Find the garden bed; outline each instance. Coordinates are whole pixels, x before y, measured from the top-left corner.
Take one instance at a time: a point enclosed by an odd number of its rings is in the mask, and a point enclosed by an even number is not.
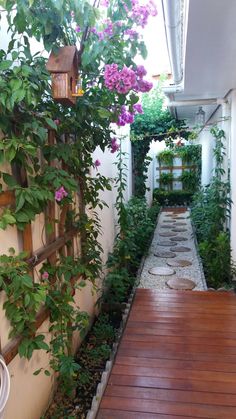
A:
[[[77,362],[80,368],[74,382],[74,388],[71,395],[66,395],[58,389],[53,401],[43,419],[69,419],[76,418],[85,419],[92,402],[93,396],[95,395],[97,386],[100,382],[107,361],[111,356],[113,344],[117,337],[122,317],[122,313],[115,313],[105,314],[101,313],[92,326],[75,357],[75,362]]]

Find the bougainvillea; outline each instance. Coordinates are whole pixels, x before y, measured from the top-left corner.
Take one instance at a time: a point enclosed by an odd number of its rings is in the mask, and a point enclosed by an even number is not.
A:
[[[95,281],[100,274],[102,266],[101,249],[98,239],[100,228],[95,208],[102,207],[99,191],[111,188],[109,180],[98,172],[92,177],[90,169],[99,167],[99,160],[93,162],[92,154],[98,146],[104,151],[107,146],[112,153],[118,152],[120,146],[112,130],[113,122],[132,123],[134,113],[142,113],[139,104],[139,92],[151,90],[151,83],[145,80],[146,71],[135,64],[134,58],[139,53],[145,58],[147,52],[139,29],[146,24],[148,17],[155,14],[149,3],[145,5],[127,0],[94,2],[73,0],[67,1],[7,0],[0,3],[4,8],[11,33],[11,40],[5,51],[0,49],[0,126],[2,137],[0,151],[0,161],[10,167],[23,167],[28,184],[21,184],[14,174],[0,172],[1,188],[6,187],[15,195],[15,205],[10,206],[2,213],[0,227],[5,228],[15,225],[22,230],[39,214],[46,210],[49,203],[58,203],[58,211],[66,212],[67,207],[72,207],[65,221],[83,237],[81,256],[59,254],[55,266],[48,259],[41,268],[41,285],[34,283],[30,275],[30,268],[22,259],[26,256],[4,256],[1,274],[2,286],[8,296],[6,313],[12,325],[12,338],[25,331],[19,349],[20,355],[30,358],[34,349],[44,349],[51,352],[51,367],[62,375],[66,383],[73,378],[76,367],[70,354],[73,328],[80,329],[87,319],[75,304],[71,279],[84,278],[76,285],[77,289],[83,288],[85,280]],[[43,54],[32,54],[31,48],[32,40],[38,40],[46,52],[57,51],[58,47],[69,45],[77,45],[79,49],[80,77],[84,94],[72,108],[52,101],[50,76],[45,67],[46,61]],[[37,311],[44,303],[50,312],[52,339],[49,348],[44,341],[44,336],[35,338],[34,330]],[[18,278],[23,278],[20,284],[23,297],[20,301],[22,318],[19,326],[16,315],[19,311],[19,299],[12,281]],[[48,128],[55,132],[55,143],[48,143]],[[83,205],[77,213],[74,209],[77,194]],[[91,209],[91,214],[85,213],[85,207]],[[51,228],[50,219],[44,230]],[[53,277],[53,288],[49,281]]]

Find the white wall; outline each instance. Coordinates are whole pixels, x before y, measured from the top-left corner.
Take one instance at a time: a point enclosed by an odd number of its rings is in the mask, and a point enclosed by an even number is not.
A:
[[[231,210],[231,238],[232,258],[235,263],[236,259],[236,89],[232,93],[230,100],[231,104],[231,124],[229,152],[230,162],[230,171],[231,193],[231,198],[233,202]]]

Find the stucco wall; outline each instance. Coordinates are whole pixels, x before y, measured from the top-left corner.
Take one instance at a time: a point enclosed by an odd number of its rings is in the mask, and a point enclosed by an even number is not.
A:
[[[9,365],[11,377],[11,388],[10,397],[6,407],[4,419],[39,419],[48,405],[51,395],[54,381],[53,377],[46,377],[43,373],[36,376],[32,375],[34,371],[41,367],[47,367],[49,360],[48,355],[43,351],[36,351],[30,361],[24,360],[17,355]],[[101,163],[97,170],[92,169],[92,173],[95,177],[98,171],[105,176],[111,178],[112,191],[104,191],[99,194],[101,198],[109,206],[97,211],[101,221],[102,232],[99,239],[103,249],[103,253],[102,257],[104,265],[107,259],[108,252],[112,251],[116,230],[117,217],[115,209],[116,191],[114,187],[114,181],[117,175],[115,163],[117,157],[117,153],[112,154],[108,148],[104,153],[98,148],[93,155],[93,160],[99,159]],[[129,129],[118,133],[122,138],[122,151],[126,152],[127,176],[127,188],[125,192],[125,199],[127,202],[131,195],[132,185],[131,154],[131,147],[129,137]],[[10,226],[6,231],[0,230],[0,253],[7,253],[8,247],[13,247],[18,251],[22,250],[21,242],[16,229]],[[81,309],[86,311],[93,317],[95,310],[96,295],[93,291],[90,283],[87,287],[77,293],[76,300]],[[33,247],[34,251],[43,246],[45,241],[43,225],[44,225],[44,217],[41,213],[32,224],[33,242]],[[3,349],[8,342],[9,324],[5,317],[2,307],[4,300],[4,294],[0,291],[0,304],[1,344]],[[48,321],[44,321],[38,332],[48,333]],[[74,348],[78,347],[80,340],[78,335],[74,335]]]

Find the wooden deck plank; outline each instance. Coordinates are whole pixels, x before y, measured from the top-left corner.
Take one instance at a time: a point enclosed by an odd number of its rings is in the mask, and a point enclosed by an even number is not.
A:
[[[124,410],[149,413],[164,414],[172,414],[184,416],[192,416],[200,418],[207,418],[222,419],[226,413],[227,408],[227,419],[235,419],[236,415],[236,407],[231,407],[219,406],[194,404],[175,402],[154,400],[132,399],[133,398],[108,397],[104,396],[101,403],[101,408],[106,409],[112,408],[113,409]]]
[[[186,292],[167,291],[161,292],[145,289],[137,289],[128,321],[119,346],[118,351],[111,375],[98,412],[97,419],[153,419],[198,418],[231,419],[236,418],[236,297],[235,293],[220,292],[214,293],[198,291]]]
[[[232,372],[236,373],[236,359],[234,363],[226,363],[222,360],[221,362],[207,362],[199,361],[193,360],[195,361],[180,360],[157,358],[132,357],[125,356],[118,354],[116,358],[116,365],[132,365],[141,366],[139,365],[156,368],[159,367],[172,368],[177,369],[175,368],[184,369],[192,369],[196,368],[199,371],[213,371]]]
[[[147,413],[141,412],[143,413],[136,412],[126,411],[107,409],[100,409],[98,414],[97,419],[196,419],[196,417],[191,416],[191,417],[171,415],[171,416],[167,415],[153,414]]]
[[[232,406],[236,407],[236,402],[235,398],[232,398],[232,395],[217,393],[217,398],[215,393],[206,392],[188,391],[164,389],[149,388],[139,387],[125,386],[113,385],[108,385],[105,394],[107,396],[131,398],[137,398],[149,400],[151,399],[156,400],[174,401],[176,402],[208,404],[216,405]]]

